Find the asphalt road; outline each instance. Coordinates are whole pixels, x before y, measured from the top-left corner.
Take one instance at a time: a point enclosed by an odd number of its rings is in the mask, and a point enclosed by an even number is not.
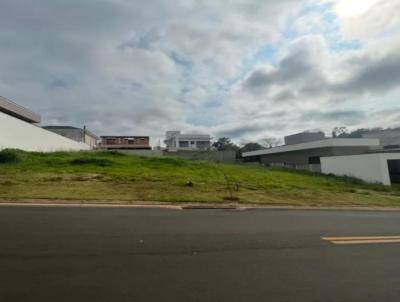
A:
[[[400,302],[400,243],[337,245],[320,239],[325,236],[371,236],[400,235],[400,212],[336,211],[302,210],[188,210],[97,208],[0,207],[0,301],[52,301],[97,301],[172,301],[176,302],[207,301],[294,301],[298,302],[331,301],[393,301]]]

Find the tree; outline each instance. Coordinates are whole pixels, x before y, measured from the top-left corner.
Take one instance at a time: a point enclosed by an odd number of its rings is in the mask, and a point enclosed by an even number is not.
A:
[[[350,138],[361,138],[364,136],[362,135],[368,134],[372,132],[391,130],[390,128],[385,129],[380,127],[376,127],[378,128],[360,128],[356,130],[349,133],[348,136]]]
[[[243,153],[248,152],[260,150],[264,149],[264,147],[258,143],[254,143],[250,142],[244,145],[236,152],[236,156],[237,158],[241,158]]]
[[[345,127],[335,127],[332,131],[332,137],[336,138],[339,137],[348,137],[349,133],[347,128]]]
[[[394,127],[385,128],[381,127],[369,128],[360,128],[353,131],[349,132],[346,127],[335,127],[332,132],[332,136],[334,137],[347,138],[361,138],[366,134],[372,133],[373,132],[396,131],[400,130],[399,126],[398,128]]]
[[[232,142],[231,141],[229,137],[221,137],[223,138],[219,138],[216,142],[213,143],[213,147],[214,147],[219,151],[238,151],[240,148]]]
[[[263,139],[262,138],[261,143],[262,147],[267,148],[267,149],[272,148],[283,144],[282,139],[274,137],[267,137]]]
[[[264,147],[258,143],[253,143],[251,142],[244,145],[244,146],[240,148],[240,150],[242,153],[247,152],[255,151],[264,149]]]

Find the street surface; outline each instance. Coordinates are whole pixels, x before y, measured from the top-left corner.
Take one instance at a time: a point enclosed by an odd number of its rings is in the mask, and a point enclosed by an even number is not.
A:
[[[326,301],[400,302],[400,212],[395,211],[275,210],[268,209],[232,210],[192,210],[56,207],[2,207],[0,209],[0,301],[76,302],[125,301],[135,302],[148,301],[201,302],[214,301],[234,302],[279,301],[307,302]]]

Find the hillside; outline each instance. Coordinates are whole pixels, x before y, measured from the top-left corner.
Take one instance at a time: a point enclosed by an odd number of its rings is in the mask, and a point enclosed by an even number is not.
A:
[[[350,205],[381,206],[400,206],[400,186],[390,188],[379,185],[370,185],[351,179],[286,170],[247,166],[219,164],[207,162],[193,162],[178,158],[169,157],[159,158],[148,158],[101,152],[51,153],[50,154],[5,150],[0,153],[0,199],[5,200],[47,199],[58,200],[84,200],[88,202],[120,202],[133,203],[137,201],[182,202],[210,202],[215,203],[228,202],[251,203],[279,205],[311,205],[334,206]]]

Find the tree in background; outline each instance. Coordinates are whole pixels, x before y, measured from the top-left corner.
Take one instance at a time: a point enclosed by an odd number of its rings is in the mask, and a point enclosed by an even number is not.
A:
[[[265,138],[259,142],[250,142],[246,143],[240,147],[231,141],[230,137],[221,137],[212,145],[216,150],[221,151],[236,151],[236,158],[241,158],[243,153],[248,152],[260,150],[277,146],[282,145],[282,139],[277,138],[273,137],[269,137]]]
[[[255,151],[265,149],[263,146],[258,143],[249,142],[249,143],[244,144],[237,152],[237,158],[241,158],[243,153]]]
[[[262,139],[260,143],[263,148],[267,148],[267,149],[275,147],[283,144],[283,143],[282,139],[274,137],[267,137],[263,139]]]
[[[250,152],[265,149],[263,146],[258,143],[249,142],[240,148],[241,152]]]
[[[356,130],[349,133],[346,137],[353,138],[362,138],[364,134],[367,134],[373,132],[379,131],[383,131],[396,130],[394,129],[388,128],[386,129],[379,127],[375,128],[369,128],[371,129],[365,128],[361,128]]]
[[[341,138],[345,137],[348,137],[349,133],[348,129],[345,127],[335,127],[332,131],[332,137],[336,138],[343,137]]]
[[[240,149],[237,145],[233,143],[229,137],[221,137],[215,142],[211,145],[219,151],[236,151]]]
[[[353,131],[349,132],[346,127],[335,127],[332,131],[332,135],[333,137],[344,138],[362,138],[364,134],[368,134],[372,132],[396,131],[400,131],[400,127],[394,128],[384,128],[380,127],[370,128],[360,128]]]

